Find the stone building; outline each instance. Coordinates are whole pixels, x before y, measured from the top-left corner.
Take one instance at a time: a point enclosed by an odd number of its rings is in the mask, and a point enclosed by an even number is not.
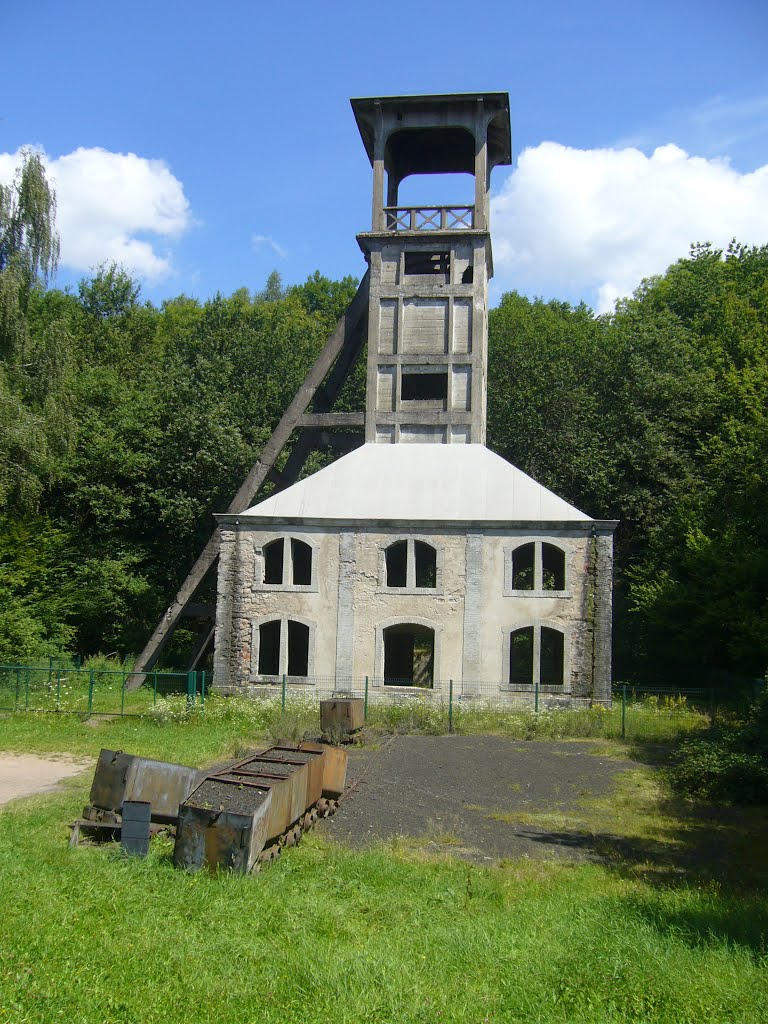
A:
[[[614,522],[592,520],[486,448],[487,286],[493,270],[488,218],[490,173],[495,166],[511,162],[508,96],[496,93],[352,100],[352,106],[373,170],[373,229],[357,236],[368,265],[366,443],[321,471],[238,514],[221,515],[214,683],[230,692],[271,685],[285,676],[321,692],[358,687],[364,676],[383,691],[444,690],[451,679],[461,695],[500,698],[538,691],[567,702],[610,701],[612,549]],[[474,175],[474,201],[464,206],[399,206],[399,186],[407,176],[461,172]]]

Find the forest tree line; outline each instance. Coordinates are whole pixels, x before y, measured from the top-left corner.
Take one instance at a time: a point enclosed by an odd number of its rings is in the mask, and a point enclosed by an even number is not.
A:
[[[202,302],[183,295],[157,306],[141,300],[139,285],[119,267],[102,267],[72,292],[47,286],[57,258],[52,196],[35,167],[0,192],[0,664],[63,654],[137,653],[214,527],[212,512],[224,511],[355,291],[356,280],[330,281],[317,272],[302,285],[284,288],[276,274],[255,294],[243,289]],[[768,658],[768,483],[768,248],[731,244],[725,252],[700,244],[661,276],[646,281],[611,314],[596,317],[588,307],[506,293],[489,317],[488,446],[594,518],[621,520],[616,533],[615,632],[616,677],[692,682],[715,669],[751,677],[764,675]],[[338,409],[364,408],[364,358],[346,384]],[[166,658],[178,657],[189,637],[181,630]],[[307,471],[322,464],[322,452]]]

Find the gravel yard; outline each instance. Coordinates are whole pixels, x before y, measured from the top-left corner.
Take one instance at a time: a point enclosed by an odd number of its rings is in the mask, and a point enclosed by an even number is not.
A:
[[[527,815],[545,812],[564,816],[581,801],[609,796],[618,774],[636,766],[633,762],[600,756],[593,744],[584,742],[527,742],[492,736],[397,736],[383,743],[380,749],[353,748],[350,753],[348,791],[336,816],[322,823],[321,830],[344,844],[361,847],[379,840],[407,837],[428,848],[440,849],[479,863],[514,857],[588,859],[593,856],[588,846],[565,834],[525,822]]]

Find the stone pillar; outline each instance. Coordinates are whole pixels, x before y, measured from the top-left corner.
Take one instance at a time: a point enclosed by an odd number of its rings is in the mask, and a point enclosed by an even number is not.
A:
[[[238,583],[236,567],[238,561],[235,557],[236,535],[234,528],[220,527],[220,537],[215,630],[214,665],[213,685],[220,691],[229,689],[233,684],[232,659],[233,593]]]
[[[596,567],[594,575],[595,587],[594,599],[593,646],[593,699],[602,703],[611,703],[612,667],[612,594],[613,572],[613,535],[609,533],[598,535],[595,539],[595,549]]]
[[[354,669],[355,620],[354,609],[354,578],[356,563],[356,537],[354,533],[346,532],[339,536],[339,569],[335,675],[337,680],[352,678]]]
[[[481,643],[483,568],[483,537],[478,534],[469,534],[466,543],[466,565],[462,668],[462,693],[478,693],[481,670]]]

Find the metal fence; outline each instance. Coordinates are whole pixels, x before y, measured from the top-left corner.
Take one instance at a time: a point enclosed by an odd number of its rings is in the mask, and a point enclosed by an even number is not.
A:
[[[562,685],[512,685],[495,681],[434,680],[430,687],[414,687],[411,682],[369,677],[299,677],[282,676],[251,683],[242,693],[251,698],[278,701],[283,711],[298,713],[309,703],[332,697],[358,697],[364,700],[366,722],[385,728],[406,731],[452,732],[473,733],[500,731],[528,737],[597,737],[661,741],[707,728],[722,698],[714,688],[685,688],[614,685],[611,703],[594,703],[587,697],[578,697],[564,692]]]
[[[63,660],[50,659],[47,665],[0,665],[0,711],[52,712],[91,715],[143,715],[160,699],[173,695],[184,695],[191,706],[204,702],[208,684],[205,672],[186,672],[154,671],[139,674],[126,669],[83,668],[77,660],[67,664]],[[133,688],[141,680],[143,685]]]
[[[318,700],[346,696],[362,698],[367,723],[389,730],[476,733],[498,731],[525,737],[597,737],[663,741],[706,728],[723,702],[723,691],[711,687],[687,688],[615,685],[611,705],[597,703],[565,693],[562,687],[543,685],[514,685],[492,681],[435,680],[430,687],[413,686],[412,682],[370,677],[267,677],[235,692],[254,700],[268,700],[277,712],[305,718],[309,728],[317,719]],[[152,671],[139,674],[127,669],[84,668],[79,664],[52,660],[46,665],[0,665],[0,712],[45,712],[113,716],[150,714],[160,701],[170,697],[183,700],[182,709],[203,709],[211,680],[205,672]]]

